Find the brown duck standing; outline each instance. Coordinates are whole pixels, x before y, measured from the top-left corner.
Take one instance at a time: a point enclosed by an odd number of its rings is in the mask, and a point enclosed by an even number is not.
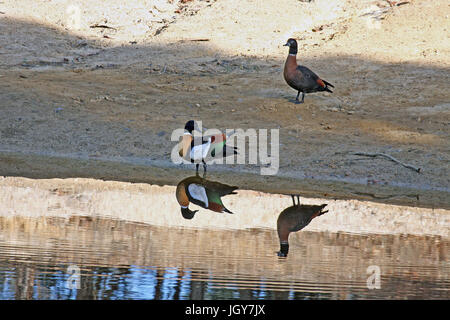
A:
[[[298,91],[296,99],[296,103],[303,103],[304,101],[305,93],[310,93],[322,91],[333,92],[328,88],[330,87],[334,88],[334,86],[328,82],[324,80],[319,78],[315,73],[306,67],[298,65],[296,57],[298,49],[297,48],[297,41],[291,37],[284,46],[289,46],[289,54],[285,63],[283,76],[286,82],[293,88]],[[301,101],[298,100],[301,91],[302,97]]]
[[[316,205],[300,205],[299,196],[297,196],[297,204],[295,204],[294,196],[292,196],[293,206],[287,208],[281,212],[277,220],[277,229],[278,235],[280,242],[280,250],[277,254],[281,257],[286,257],[289,251],[289,245],[288,240],[290,232],[295,232],[300,230],[307,226],[314,218],[329,211],[322,211],[328,204]]]

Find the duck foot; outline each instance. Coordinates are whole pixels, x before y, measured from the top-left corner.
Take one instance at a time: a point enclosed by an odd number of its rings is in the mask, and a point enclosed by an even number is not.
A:
[[[206,176],[207,170],[207,166],[204,160],[202,160],[204,172],[204,176]]]

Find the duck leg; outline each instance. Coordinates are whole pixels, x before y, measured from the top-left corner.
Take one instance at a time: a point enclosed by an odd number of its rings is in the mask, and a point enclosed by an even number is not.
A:
[[[296,104],[300,104],[304,102],[305,93],[300,91],[298,91],[298,93],[296,99]],[[298,99],[298,98],[300,94],[300,92],[302,93],[302,98],[300,102]]]
[[[202,158],[203,167],[204,171],[204,175],[206,175],[207,168],[206,170],[206,168],[207,166],[204,160]]]
[[[196,166],[196,175],[198,175],[199,165],[199,163],[197,163]]]
[[[300,202],[299,195],[291,195],[294,207],[295,206],[300,206]],[[297,199],[297,205],[295,202],[295,196]]]

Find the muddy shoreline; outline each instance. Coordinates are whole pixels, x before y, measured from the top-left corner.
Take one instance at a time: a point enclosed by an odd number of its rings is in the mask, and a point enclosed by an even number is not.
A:
[[[414,187],[368,184],[322,178],[298,178],[286,176],[263,176],[250,172],[244,172],[231,169],[227,170],[225,166],[210,169],[207,178],[217,179],[221,182],[236,185],[241,189],[265,192],[275,194],[298,194],[306,198],[321,198],[331,200],[357,200],[414,207],[450,209],[450,201],[449,192],[445,190],[421,189],[419,185]],[[27,154],[8,152],[0,152],[0,161],[1,175],[7,177],[24,177],[33,179],[72,178],[89,178],[107,181],[116,181],[165,186],[174,186],[184,177],[195,174],[194,167],[187,165],[175,165],[169,162],[162,162],[131,158],[109,159],[94,159],[87,157],[76,157]]]

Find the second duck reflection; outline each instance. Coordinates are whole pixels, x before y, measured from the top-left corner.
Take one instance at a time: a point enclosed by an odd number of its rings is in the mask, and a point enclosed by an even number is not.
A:
[[[188,204],[192,203],[204,208],[215,212],[233,214],[224,205],[221,198],[226,195],[235,194],[238,187],[225,184],[216,181],[212,181],[198,175],[195,175],[184,179],[178,183],[176,190],[176,197],[180,207],[182,216],[186,219],[192,219],[198,210],[191,211]],[[277,231],[280,244],[280,250],[276,253],[281,257],[287,257],[289,250],[289,244],[288,240],[290,232],[297,232],[304,228],[316,217],[328,212],[323,210],[328,204],[316,205],[300,205],[299,195],[292,196],[293,205],[283,210],[279,215],[277,221]],[[297,197],[297,203],[294,201]]]

